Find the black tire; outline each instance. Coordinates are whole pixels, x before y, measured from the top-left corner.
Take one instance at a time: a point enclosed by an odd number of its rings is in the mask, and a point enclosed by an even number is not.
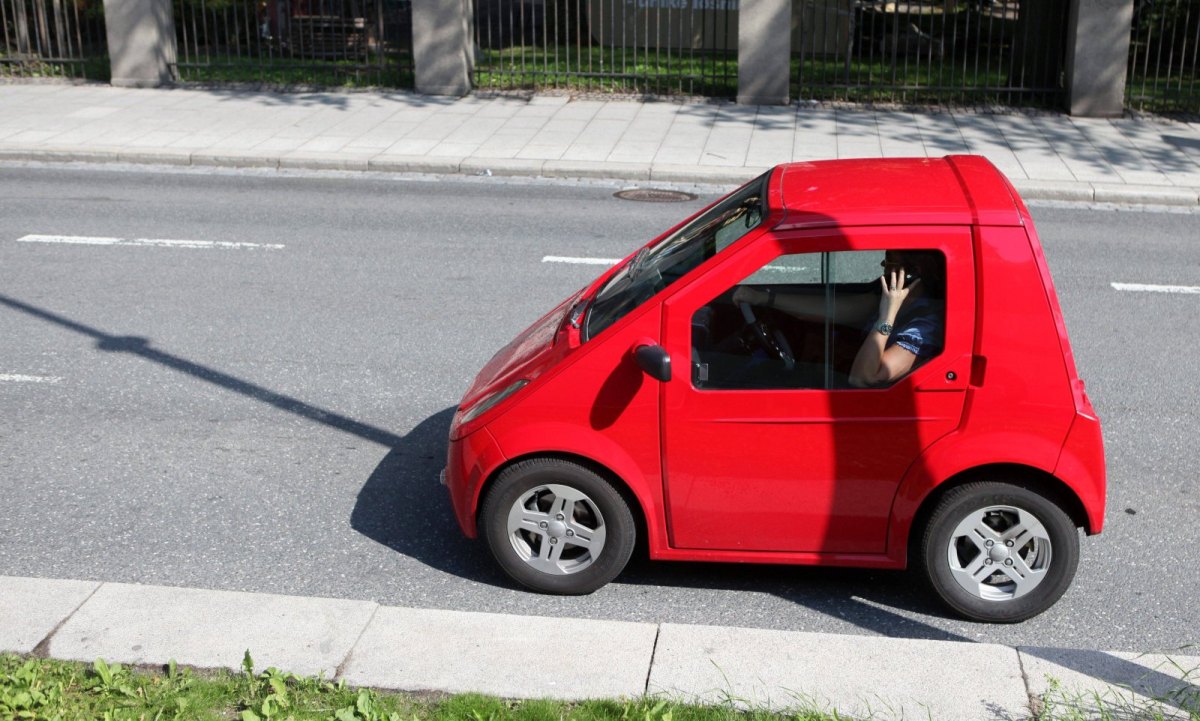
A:
[[[624,568],[632,553],[636,538],[636,526],[628,502],[614,486],[592,470],[568,460],[549,458],[537,458],[519,462],[503,471],[485,497],[478,518],[480,535],[484,537],[496,561],[510,577],[532,590],[561,595],[577,595],[591,593],[615,578]],[[566,518],[558,519],[560,504],[567,506]],[[521,521],[515,529],[510,529],[510,516]],[[556,525],[537,528],[534,518],[543,523]]]
[[[935,593],[956,612],[971,620],[996,623],[1011,623],[1025,620],[1045,611],[1063,595],[1075,575],[1079,557],[1079,535],[1076,526],[1060,506],[1048,498],[1025,487],[1002,482],[981,481],[951,489],[937,503],[926,526],[920,550],[924,572]],[[1005,538],[1012,533],[1020,533],[1017,523],[1037,531],[1018,536],[1010,543]]]

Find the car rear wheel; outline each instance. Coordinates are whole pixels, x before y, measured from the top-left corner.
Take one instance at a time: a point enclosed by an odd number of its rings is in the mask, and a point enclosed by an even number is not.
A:
[[[1078,532],[1073,522],[1056,503],[1030,489],[1005,483],[988,481],[967,484],[951,490],[936,505],[925,531],[921,549],[925,573],[934,591],[952,608],[967,618],[979,621],[1005,623],[1021,621],[1045,611],[1059,599],[1070,584],[1078,565],[1079,549]]]
[[[479,516],[480,530],[497,562],[514,580],[536,591],[568,595],[590,593],[608,583],[623,570],[633,550],[636,534],[634,521],[629,505],[619,491],[598,474],[579,464],[561,459],[542,458],[521,461],[503,471],[485,498]]]

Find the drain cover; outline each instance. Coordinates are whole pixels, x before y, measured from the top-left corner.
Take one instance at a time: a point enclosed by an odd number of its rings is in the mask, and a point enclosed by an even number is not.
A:
[[[686,192],[662,189],[644,188],[634,188],[620,191],[614,194],[614,197],[625,200],[645,202],[681,202],[695,200],[699,196]]]

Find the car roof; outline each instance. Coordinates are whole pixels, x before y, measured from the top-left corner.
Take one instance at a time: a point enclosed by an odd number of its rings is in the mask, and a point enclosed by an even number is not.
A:
[[[772,174],[770,196],[773,202],[781,204],[785,212],[777,229],[806,228],[827,226],[932,224],[939,225],[1021,225],[1024,208],[1011,184],[987,159],[980,156],[952,155],[941,158],[900,158],[809,161],[779,165]]]

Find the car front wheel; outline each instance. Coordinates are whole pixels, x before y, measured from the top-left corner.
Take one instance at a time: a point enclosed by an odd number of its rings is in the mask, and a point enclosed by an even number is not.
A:
[[[990,481],[970,483],[950,490],[936,505],[925,531],[921,550],[925,573],[935,592],[952,608],[967,618],[986,622],[1009,623],[1025,620],[1046,610],[1060,598],[1070,584],[1078,565],[1079,549],[1078,532],[1073,522],[1055,502],[1022,486]]]
[[[636,534],[634,520],[628,503],[608,481],[584,466],[564,459],[541,458],[521,461],[503,471],[485,497],[479,516],[480,531],[498,563],[514,580],[536,591],[568,595],[587,594],[605,585],[623,570],[632,553]]]

